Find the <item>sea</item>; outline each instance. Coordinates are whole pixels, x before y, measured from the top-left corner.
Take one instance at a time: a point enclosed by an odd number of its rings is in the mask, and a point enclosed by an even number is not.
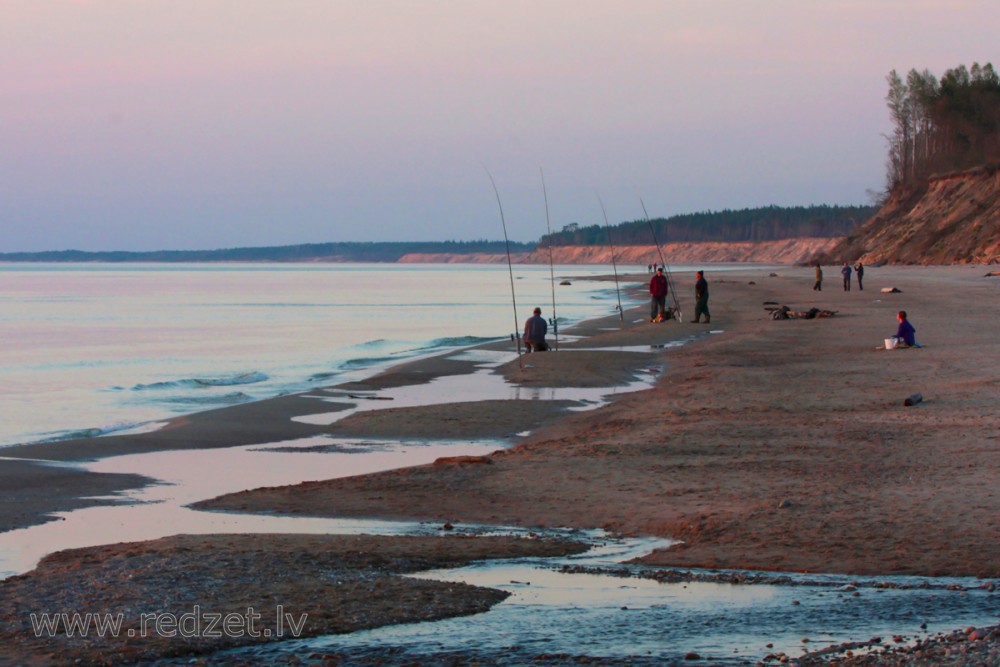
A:
[[[142,427],[170,417],[340,383],[414,357],[509,337],[538,305],[552,318],[553,289],[560,328],[584,319],[615,313],[618,302],[615,283],[577,279],[611,274],[611,266],[573,266],[421,264],[52,264],[0,264],[0,446],[111,433]]]

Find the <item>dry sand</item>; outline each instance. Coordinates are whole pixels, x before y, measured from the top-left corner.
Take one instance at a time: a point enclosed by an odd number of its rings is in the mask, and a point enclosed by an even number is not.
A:
[[[980,267],[871,267],[866,274],[867,290],[844,292],[838,281],[828,280],[823,292],[812,292],[812,268],[710,272],[712,325],[631,323],[624,331],[601,331],[609,322],[594,324],[591,337],[575,347],[631,346],[694,337],[685,347],[632,358],[635,370],[664,364],[664,375],[652,390],[622,395],[609,406],[555,420],[512,449],[495,453],[486,463],[454,463],[235,494],[200,504],[202,508],[544,526],[600,527],[623,533],[673,537],[684,543],[646,557],[647,564],[847,573],[1000,576],[1000,497],[995,486],[1000,466],[1000,349],[996,345],[1000,284]],[[512,361],[504,370],[511,380],[561,387],[600,371],[599,352],[575,352],[566,344],[559,353],[532,355],[524,370]],[[449,438],[455,433],[448,405],[396,412],[391,409],[355,416],[350,427],[361,433],[366,418],[383,430],[395,419],[400,433],[411,423],[428,437]],[[876,350],[895,329],[895,312],[908,309],[923,349]],[[767,316],[766,301],[804,311],[813,306],[838,312],[829,319],[773,321]],[[906,408],[903,399],[919,391],[925,400]],[[498,415],[505,407],[490,403],[489,414]],[[880,293],[890,285],[900,293]]]

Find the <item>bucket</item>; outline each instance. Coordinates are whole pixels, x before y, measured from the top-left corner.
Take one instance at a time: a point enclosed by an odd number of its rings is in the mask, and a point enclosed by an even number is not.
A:
[[[885,350],[891,350],[896,348],[898,343],[898,339],[894,337],[884,339],[885,345]]]

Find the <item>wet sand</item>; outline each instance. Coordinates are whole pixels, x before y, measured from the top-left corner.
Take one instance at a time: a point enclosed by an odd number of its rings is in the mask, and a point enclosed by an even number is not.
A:
[[[423,621],[483,612],[507,596],[503,591],[460,584],[405,578],[401,574],[440,567],[452,567],[502,554],[511,557],[563,555],[582,551],[585,547],[568,542],[487,537],[399,537],[279,534],[275,535],[184,535],[143,542],[62,551],[45,558],[32,573],[0,581],[0,665],[26,666],[147,664],[151,660],[182,657],[181,664],[192,664],[190,656],[221,649],[293,638],[343,633],[395,623]],[[69,637],[63,632],[35,634],[31,614],[122,615],[118,628],[101,636],[92,626],[87,637]]]
[[[107,473],[98,474],[42,461],[0,459],[0,533],[47,521],[49,513],[115,503],[114,495],[155,481],[139,475]]]
[[[660,378],[651,389],[618,395],[611,404],[586,412],[570,412],[566,402],[527,406],[528,401],[469,401],[359,412],[332,426],[291,421],[291,417],[347,409],[343,393],[366,392],[369,398],[392,388],[422,385],[435,377],[471,372],[472,364],[450,355],[410,362],[362,383],[195,415],[154,433],[10,448],[3,453],[63,460],[178,447],[220,447],[334,432],[449,440],[480,432],[510,437],[515,446],[492,455],[370,475],[237,493],[200,503],[200,508],[322,516],[403,518],[434,522],[581,527],[674,538],[684,543],[644,557],[647,564],[840,573],[1000,576],[1000,500],[994,488],[1000,462],[1000,388],[996,331],[1000,284],[981,267],[871,267],[866,274],[866,290],[846,292],[829,279],[823,292],[812,292],[812,269],[788,267],[772,271],[748,268],[735,273],[709,272],[712,324],[647,323],[645,305],[627,313],[622,327],[616,317],[588,323],[572,332],[585,338],[564,342],[559,353],[533,354],[499,368],[506,378],[527,388],[623,386],[637,378]],[[923,349],[876,350],[894,330],[897,309],[908,309]],[[837,311],[832,318],[778,321],[770,320],[764,303]],[[213,545],[199,556],[226,563],[228,549]],[[108,551],[65,556],[80,561],[104,559],[115,550]],[[902,400],[919,391],[924,401],[906,408]],[[185,563],[180,547],[161,562]],[[681,285],[682,303],[690,310],[690,285]],[[894,295],[878,292],[889,285],[902,290]],[[484,347],[510,350],[509,342]],[[508,550],[495,544],[491,556]],[[300,588],[289,599],[310,594]],[[660,347],[686,340],[681,348]],[[11,595],[9,579],[0,590]]]

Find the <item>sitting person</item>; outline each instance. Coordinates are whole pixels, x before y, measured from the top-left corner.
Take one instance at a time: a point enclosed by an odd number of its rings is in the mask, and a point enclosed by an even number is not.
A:
[[[906,311],[899,311],[897,314],[897,319],[899,323],[895,337],[897,345],[914,346],[919,346],[915,339],[915,329],[912,324],[908,321]]]
[[[534,310],[534,315],[527,320],[525,324],[523,338],[527,352],[538,351],[547,351],[549,348],[545,340],[545,336],[547,332],[547,324],[544,318],[541,317],[541,309],[537,306]]]

